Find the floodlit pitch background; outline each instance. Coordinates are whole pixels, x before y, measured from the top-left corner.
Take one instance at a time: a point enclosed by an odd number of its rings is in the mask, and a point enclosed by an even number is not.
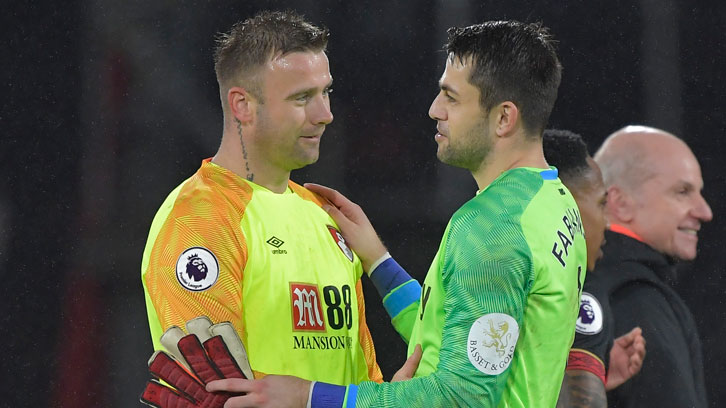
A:
[[[716,218],[702,229],[699,259],[683,267],[678,289],[692,308],[704,341],[704,361],[712,406],[726,406],[726,390],[720,385],[726,371],[726,357],[719,346],[724,335],[724,221],[726,210],[723,164],[726,117],[726,38],[726,3],[719,1],[656,0],[524,1],[423,0],[414,2],[354,1],[87,1],[16,3],[2,7],[2,38],[0,224],[0,293],[3,336],[0,396],[1,406],[136,407],[146,378],[146,362],[152,351],[140,278],[140,262],[152,216],[168,193],[197,169],[202,159],[214,155],[220,138],[222,116],[212,61],[213,36],[262,8],[295,8],[311,21],[331,28],[329,53],[335,84],[331,107],[336,118],[324,135],[319,163],[292,174],[297,182],[314,181],[340,189],[365,209],[394,255],[416,278],[423,279],[450,214],[476,191],[470,175],[436,162],[435,123],[426,115],[445,61],[441,49],[447,27],[497,19],[543,21],[559,40],[564,76],[550,126],[582,133],[593,152],[608,134],[624,125],[637,123],[660,127],[684,138],[702,163],[706,196]],[[368,319],[385,376],[389,378],[404,361],[405,346],[392,329],[375,292],[366,280]]]

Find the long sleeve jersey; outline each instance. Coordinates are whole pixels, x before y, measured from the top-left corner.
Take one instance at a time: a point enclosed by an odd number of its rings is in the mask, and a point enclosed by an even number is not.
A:
[[[206,159],[198,171],[170,194],[154,218],[142,262],[142,279],[154,349],[162,349],[159,339],[164,330],[173,325],[182,327],[186,321],[200,315],[208,315],[214,322],[231,321],[247,349],[250,364],[256,375],[283,374],[338,384],[358,383],[364,380],[383,381],[365,319],[365,309],[360,281],[362,270],[359,259],[347,246],[335,223],[321,207],[322,199],[292,181],[284,193],[276,194],[217,165]]]
[[[374,281],[383,281],[384,303],[396,328],[409,345],[409,356],[417,343],[422,346],[423,356],[414,378],[408,381],[380,384],[369,382],[339,388],[315,385],[312,401],[313,408],[321,394],[337,395],[341,407],[401,407],[420,406],[443,407],[552,407],[556,403],[574,333],[582,284],[585,278],[586,250],[581,218],[573,197],[557,177],[556,169],[516,168],[504,173],[454,214],[447,227],[439,248],[422,287],[392,266],[393,260],[385,262],[370,275]],[[393,275],[393,280],[380,275]]]

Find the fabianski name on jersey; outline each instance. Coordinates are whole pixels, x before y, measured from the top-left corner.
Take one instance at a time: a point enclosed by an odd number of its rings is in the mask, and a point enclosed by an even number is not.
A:
[[[566,265],[566,259],[569,254],[569,248],[572,244],[576,235],[580,235],[584,237],[584,232],[579,211],[575,208],[568,208],[562,218],[564,228],[558,229],[553,243],[552,254],[564,268]]]

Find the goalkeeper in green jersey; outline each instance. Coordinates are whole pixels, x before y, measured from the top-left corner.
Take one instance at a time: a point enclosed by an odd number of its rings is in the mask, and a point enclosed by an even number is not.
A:
[[[409,356],[421,345],[422,359],[409,380],[381,384],[365,381],[357,385],[340,386],[309,382],[292,377],[268,376],[260,380],[222,380],[210,383],[207,390],[245,392],[244,396],[229,398],[225,407],[270,406],[352,407],[356,406],[451,407],[554,407],[557,399],[574,330],[587,261],[582,219],[573,197],[558,178],[557,170],[549,167],[543,155],[542,134],[555,101],[562,71],[548,30],[537,24],[525,24],[513,21],[497,21],[449,30],[446,68],[439,82],[440,90],[428,112],[437,123],[437,157],[445,163],[470,170],[480,190],[452,216],[422,287],[388,257],[386,250],[360,208],[335,191],[316,185],[308,188],[327,197],[333,205],[327,208],[342,230],[347,241],[355,249],[379,292],[396,329],[409,344]]]

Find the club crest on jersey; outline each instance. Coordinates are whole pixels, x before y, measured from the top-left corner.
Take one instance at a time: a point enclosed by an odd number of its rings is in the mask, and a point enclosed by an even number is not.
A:
[[[599,333],[603,327],[603,313],[601,305],[595,297],[589,293],[585,292],[582,292],[578,317],[576,323],[576,331],[581,334],[588,335],[593,335]]]
[[[337,245],[349,260],[352,262],[354,258],[352,250],[348,247],[342,235],[334,226],[328,225],[327,227]]]
[[[193,291],[204,291],[214,285],[219,275],[219,266],[216,256],[209,250],[202,247],[191,247],[184,251],[179,257],[176,264],[176,275],[179,282],[184,288]]]
[[[515,319],[508,315],[500,313],[490,313],[481,317],[474,322],[469,333],[467,347],[467,354],[472,365],[483,373],[490,375],[498,375],[505,371],[511,362],[519,334],[519,328]]]
[[[292,309],[293,331],[310,331],[325,332],[326,328],[321,306],[321,302],[317,285],[302,283],[290,283],[291,303]]]

